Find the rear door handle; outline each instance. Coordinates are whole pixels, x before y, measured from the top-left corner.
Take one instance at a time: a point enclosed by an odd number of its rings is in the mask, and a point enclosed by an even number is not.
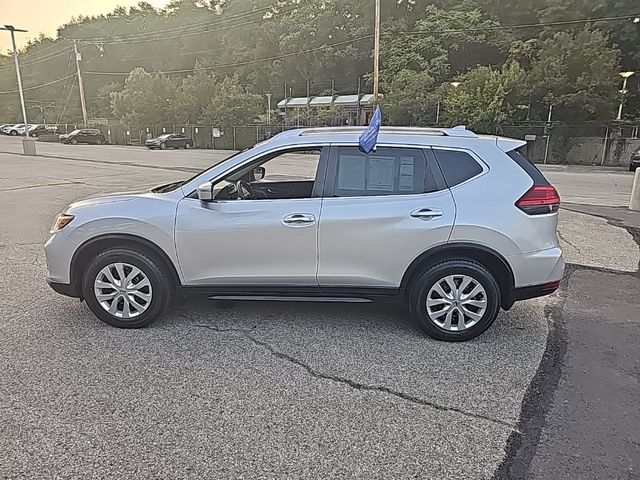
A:
[[[309,226],[315,223],[316,219],[315,215],[311,214],[296,213],[285,216],[282,220],[283,224],[290,227],[300,227]]]
[[[413,211],[409,215],[414,218],[418,218],[424,220],[430,220],[436,218],[442,217],[445,213],[440,209],[421,208]]]

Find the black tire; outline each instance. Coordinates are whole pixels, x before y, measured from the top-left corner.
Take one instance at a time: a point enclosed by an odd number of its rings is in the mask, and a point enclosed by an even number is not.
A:
[[[115,248],[104,251],[97,256],[87,265],[83,276],[82,287],[83,296],[91,311],[102,321],[112,326],[120,328],[141,328],[150,324],[162,315],[172,302],[175,288],[168,273],[163,270],[163,264],[154,255],[125,248]],[[136,317],[126,320],[113,315],[102,307],[96,297],[94,283],[101,270],[108,265],[119,262],[126,263],[134,266],[141,270],[147,277],[151,285],[152,296],[148,308]]]
[[[17,136],[17,131],[13,130],[11,132],[10,130],[10,135],[13,136]]]
[[[78,144],[78,140],[76,138],[72,138],[70,141],[70,142],[72,145],[76,145]]]
[[[436,264],[419,276],[410,288],[408,295],[409,308],[413,317],[421,328],[431,337],[438,340],[453,342],[467,341],[480,335],[492,325],[498,314],[501,303],[500,290],[497,282],[489,270],[482,265],[474,261],[466,259],[453,259]],[[427,312],[427,296],[434,285],[449,275],[466,275],[480,284],[486,292],[486,309],[483,315],[476,324],[462,331],[455,331],[447,330],[436,324],[429,316]]]
[[[97,146],[98,145],[102,145],[103,142],[102,141],[99,137],[96,141]]]
[[[31,132],[30,137],[35,138],[39,137],[38,136],[38,134],[36,133],[32,133]]]
[[[631,164],[630,163],[629,170],[631,172],[635,172],[635,171],[637,167],[638,166],[635,166]]]
[[[160,149],[165,150],[167,148],[167,144],[164,142],[160,144]]]
[[[192,148],[192,144],[190,142],[186,142],[184,148],[186,149],[190,149]]]

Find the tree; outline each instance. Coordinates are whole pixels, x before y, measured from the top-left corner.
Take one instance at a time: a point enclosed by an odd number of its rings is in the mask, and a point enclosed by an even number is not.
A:
[[[516,106],[522,98],[522,87],[525,77],[525,73],[518,64],[512,64],[500,70],[483,66],[475,68],[462,77],[460,86],[444,85],[445,106],[444,117],[445,122],[451,125],[464,124],[475,130],[486,132],[494,131],[501,124],[509,120],[516,110]]]
[[[206,106],[200,119],[201,122],[218,127],[227,128],[236,125],[242,125],[254,122],[259,114],[263,110],[262,99],[259,95],[250,93],[243,87],[240,84],[238,77],[234,76],[225,78],[215,86],[211,100]]]
[[[204,108],[210,103],[215,90],[215,81],[213,77],[205,71],[201,70],[195,70],[197,71],[193,74],[183,78],[177,93],[175,104],[175,115],[177,121],[187,123],[195,123],[202,117]]]
[[[176,96],[176,89],[174,83],[168,78],[161,74],[153,74],[146,72],[142,67],[132,70],[125,82],[124,90],[110,93],[112,112],[125,123],[138,126],[159,124],[173,121],[173,103]]]
[[[435,79],[426,72],[415,72],[411,70],[401,70],[393,79],[388,86],[388,92],[384,99],[385,122],[395,125],[427,126],[435,124],[438,98],[435,88]]]
[[[545,104],[561,105],[563,109],[557,109],[558,116],[567,120],[579,118],[608,120],[612,117],[616,102],[617,92],[617,69],[619,52],[609,45],[607,36],[601,31],[585,29],[574,34],[569,32],[560,32],[541,42],[539,50],[533,60],[526,80],[526,84],[532,98],[543,99]]]

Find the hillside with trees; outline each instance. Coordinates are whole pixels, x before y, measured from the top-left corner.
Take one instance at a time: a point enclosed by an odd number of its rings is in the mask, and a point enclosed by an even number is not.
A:
[[[30,117],[36,121],[76,123],[82,120],[73,52],[74,39],[81,54],[89,118],[117,119],[131,124],[200,123],[228,126],[265,121],[266,94],[272,94],[274,102],[286,97],[327,94],[356,94],[360,82],[362,92],[371,91],[373,28],[373,0],[174,0],[161,11],[144,2],[130,9],[118,8],[106,16],[76,18],[59,28],[57,38],[39,38],[20,53]],[[622,84],[618,72],[640,70],[640,23],[634,21],[640,10],[635,0],[541,0],[457,0],[384,0],[382,10],[381,75],[385,122],[393,124],[432,125],[439,105],[442,124],[463,123],[481,131],[491,131],[498,126],[544,120],[551,104],[556,120],[574,124],[609,121],[615,117]],[[0,56],[0,120],[20,120],[15,74],[11,56]],[[625,119],[640,120],[640,74],[630,78]]]

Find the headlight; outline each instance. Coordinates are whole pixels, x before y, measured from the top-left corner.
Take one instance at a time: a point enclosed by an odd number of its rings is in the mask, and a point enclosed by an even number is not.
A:
[[[52,226],[50,233],[54,233],[61,230],[67,226],[75,217],[73,215],[63,214],[59,214],[56,218]]]

